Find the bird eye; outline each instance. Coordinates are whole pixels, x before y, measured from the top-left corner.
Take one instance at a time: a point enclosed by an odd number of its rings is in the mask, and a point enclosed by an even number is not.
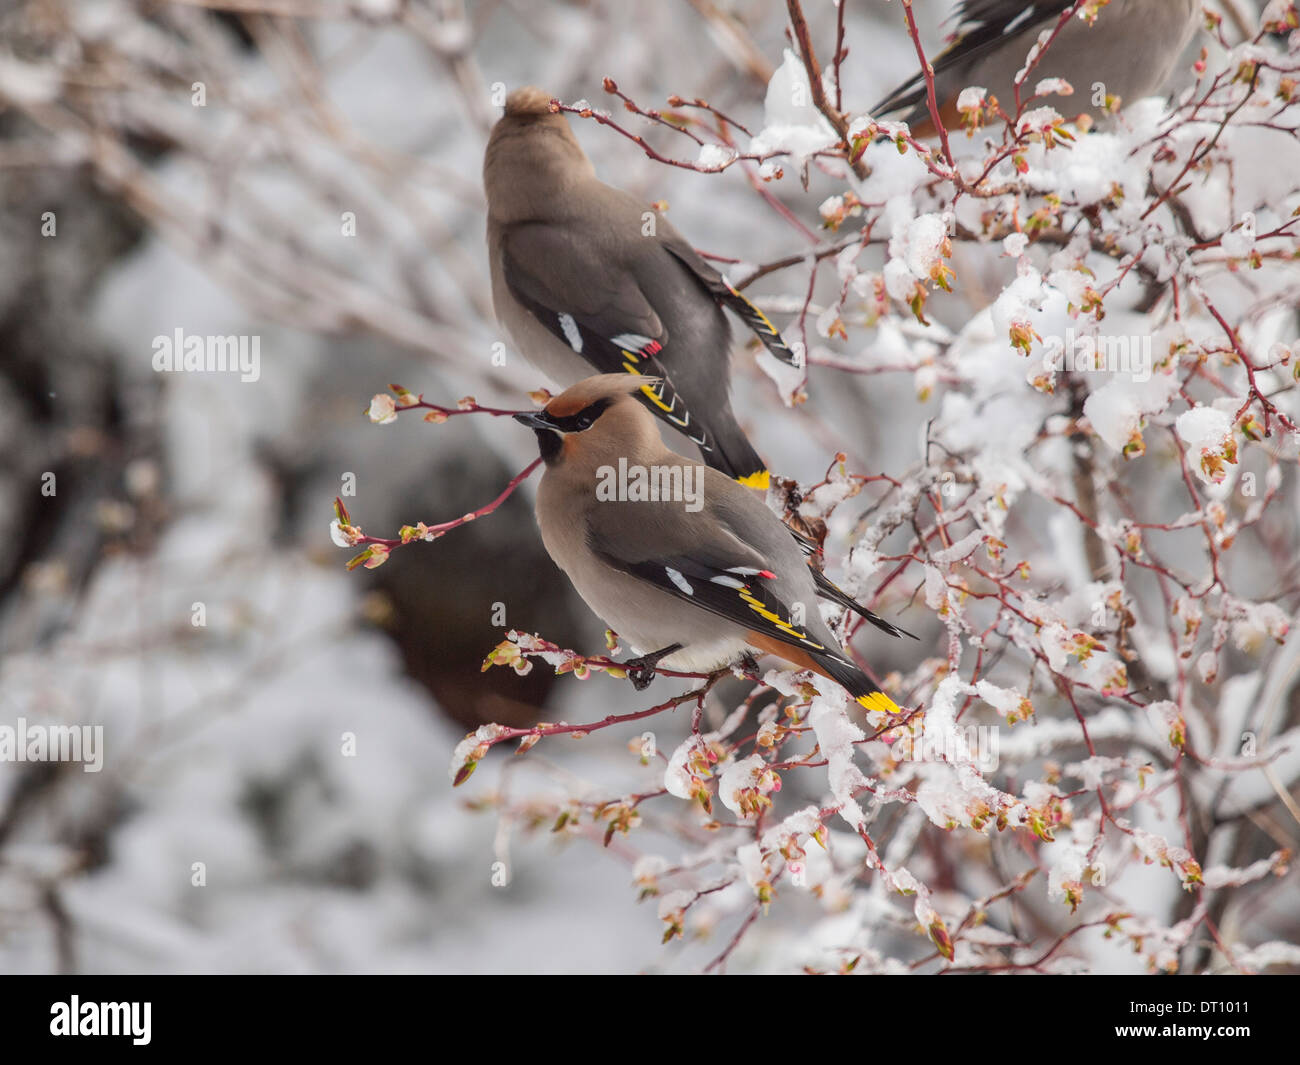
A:
[[[577,416],[576,423],[577,428],[581,431],[587,429],[593,424],[593,420],[592,416],[586,413],[582,413]]]

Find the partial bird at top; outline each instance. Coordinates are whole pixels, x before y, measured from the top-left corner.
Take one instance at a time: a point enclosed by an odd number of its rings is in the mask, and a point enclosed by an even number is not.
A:
[[[1201,20],[1201,0],[1109,0],[1099,7],[1092,25],[1078,13],[1071,17],[1021,86],[1022,102],[1026,103],[1041,80],[1063,77],[1075,91],[1070,97],[1052,93],[1032,106],[1052,106],[1068,117],[1086,113],[1097,119],[1108,113],[1108,105],[1094,100],[1117,100],[1126,105],[1162,90]],[[963,88],[978,86],[997,98],[1003,110],[1015,117],[1015,77],[1026,64],[1028,53],[1044,30],[1050,31],[1078,0],[962,0],[955,13],[958,29],[950,46],[933,60],[937,104],[945,129],[960,129],[961,122],[956,103]],[[899,113],[917,136],[934,136],[924,77],[919,72],[871,109],[877,117]]]
[[[738,424],[730,404],[731,331],[723,307],[737,314],[775,357],[791,365],[800,364],[769,319],[696,252],[661,214],[627,193],[600,182],[562,113],[552,111],[550,95],[532,87],[512,91],[490,137],[483,166],[488,206],[488,239],[494,307],[523,355],[561,386],[571,385],[593,373],[625,373],[660,378],[660,384],[643,386],[640,399],[663,421],[695,442],[707,464],[750,487],[767,488],[770,474]]]

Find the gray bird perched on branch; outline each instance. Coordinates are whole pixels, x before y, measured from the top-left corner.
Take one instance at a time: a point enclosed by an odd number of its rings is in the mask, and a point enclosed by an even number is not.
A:
[[[641,383],[623,374],[589,377],[552,399],[541,412],[514,415],[536,432],[545,467],[535,506],[544,545],[590,608],[641,655],[627,664],[633,684],[644,688],[658,666],[689,671],[713,670],[757,653],[768,653],[837,682],[866,708],[898,713],[898,706],[846,654],[817,608],[818,587],[801,551],[784,524],[757,496],[724,475],[665,448],[648,411],[634,398]],[[858,606],[879,627],[898,637],[902,631]],[[607,492],[616,471],[626,490]],[[643,481],[640,493],[629,489],[634,476]]]
[[[559,384],[567,386],[594,373],[620,373],[659,378],[659,385],[642,385],[641,400],[663,421],[695,442],[707,464],[753,488],[767,488],[769,472],[739,426],[729,403],[731,333],[723,308],[731,309],[751,328],[775,357],[793,366],[799,362],[767,317],[723,278],[662,216],[628,194],[600,182],[562,114],[551,110],[551,96],[532,87],[512,91],[490,137],[484,160],[484,182],[488,204],[488,239],[494,307],[523,355]]]
[[[1051,95],[1036,103],[1100,117],[1108,108],[1094,104],[1094,91],[1126,104],[1161,91],[1201,19],[1201,0],[1094,0],[1069,19],[1021,86],[1022,102],[1027,102],[1040,80],[1063,77],[1074,88],[1074,97]],[[946,129],[960,128],[957,100],[964,87],[976,86],[987,89],[1014,118],[1014,81],[1041,32],[1054,30],[1062,16],[1079,0],[962,0],[956,11],[958,30],[950,46],[932,61],[938,110]],[[925,78],[920,72],[871,109],[878,117],[900,112],[917,136],[931,136],[936,132],[930,115]],[[1095,21],[1082,17],[1095,7]]]

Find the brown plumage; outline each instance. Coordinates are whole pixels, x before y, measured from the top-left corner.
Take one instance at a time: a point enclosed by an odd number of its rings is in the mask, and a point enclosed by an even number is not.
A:
[[[492,130],[484,161],[484,185],[488,203],[488,240],[494,307],[524,357],[561,385],[568,386],[594,373],[614,372],[661,379],[656,386],[641,380],[641,401],[666,424],[695,442],[707,464],[758,489],[768,486],[768,471],[737,422],[729,400],[731,333],[723,307],[737,313],[776,357],[791,363],[798,361],[769,320],[706,262],[657,210],[598,180],[563,114],[550,111],[550,95],[530,86],[509,94],[503,115]]]
[[[803,555],[780,519],[754,494],[717,471],[668,450],[661,441],[652,417],[635,398],[640,383],[623,375],[604,375],[586,379],[553,399],[541,413],[515,416],[535,430],[547,466],[537,496],[537,516],[545,547],[591,608],[643,657],[634,666],[710,671],[753,652],[770,653],[837,682],[867,708],[898,713],[896,705],[844,652],[817,607],[818,590]],[[634,477],[662,489],[678,485],[680,492],[639,495],[633,488]]]

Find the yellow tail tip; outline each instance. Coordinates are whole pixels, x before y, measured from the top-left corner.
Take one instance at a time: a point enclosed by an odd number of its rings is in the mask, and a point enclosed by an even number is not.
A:
[[[881,690],[857,697],[857,702],[865,708],[893,715],[901,715],[902,711],[892,699]]]
[[[743,477],[737,478],[737,482],[743,486],[759,490],[765,491],[769,488],[770,482],[770,471],[764,469]]]

